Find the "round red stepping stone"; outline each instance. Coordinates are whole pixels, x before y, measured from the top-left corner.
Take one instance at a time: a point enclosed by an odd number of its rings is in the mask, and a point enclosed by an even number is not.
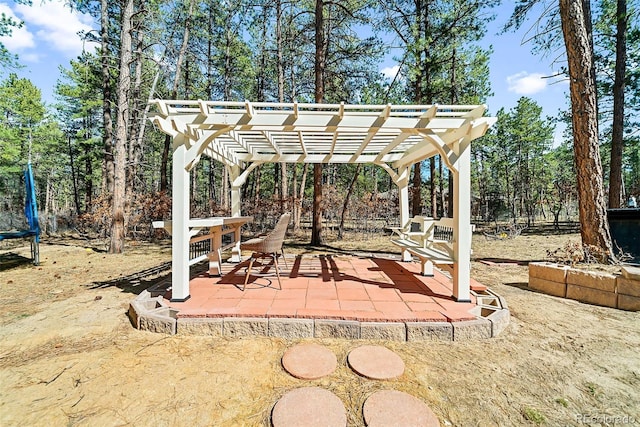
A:
[[[374,393],[366,400],[363,407],[363,414],[365,423],[369,427],[387,426],[420,427],[439,427],[440,423],[437,417],[429,407],[423,402],[415,397],[400,391],[390,390],[385,390]]]
[[[348,356],[348,362],[352,369],[359,374],[368,378],[375,379],[390,379],[398,377],[403,374],[405,366],[403,361],[397,354],[382,346],[364,345],[351,351]]]
[[[313,380],[323,377],[332,373],[337,368],[337,360],[335,354],[328,349],[320,345],[311,343],[299,344],[288,349],[284,354],[282,358],[282,364],[285,370],[296,378]]]
[[[344,427],[347,423],[347,419],[345,407],[341,401],[336,395],[329,391],[318,387],[304,387],[287,392],[275,405],[272,412],[272,423],[274,427],[330,427],[337,426]]]

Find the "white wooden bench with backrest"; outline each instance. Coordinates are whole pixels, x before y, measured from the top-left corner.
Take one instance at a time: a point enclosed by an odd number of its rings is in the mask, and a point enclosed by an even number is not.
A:
[[[434,264],[453,264],[455,261],[453,248],[454,240],[453,236],[454,224],[453,218],[442,218],[437,220],[431,217],[417,216],[411,219],[404,227],[398,228],[391,228],[395,235],[392,238],[391,242],[403,250],[420,259],[421,265],[421,274],[425,276],[433,276],[433,268]],[[473,232],[474,226],[470,225],[469,233]]]

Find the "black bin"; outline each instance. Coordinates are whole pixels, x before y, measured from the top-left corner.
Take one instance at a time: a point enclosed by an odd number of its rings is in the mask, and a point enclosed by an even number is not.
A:
[[[612,239],[614,243],[614,248],[619,247],[624,253],[632,256],[631,263],[640,264],[640,208],[622,208],[620,209],[608,209],[607,211],[610,230]]]

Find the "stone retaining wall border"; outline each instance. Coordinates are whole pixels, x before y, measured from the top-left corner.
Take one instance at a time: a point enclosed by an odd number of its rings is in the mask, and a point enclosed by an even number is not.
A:
[[[256,318],[234,317],[216,318],[194,317],[178,317],[178,311],[169,307],[160,296],[144,291],[131,302],[128,313],[132,323],[137,329],[172,335],[176,334],[227,337],[267,336],[288,339],[317,338],[337,338],[405,341],[460,341],[491,338],[501,333],[509,323],[510,313],[503,298],[489,290],[474,293],[479,304],[469,312],[477,316],[475,320],[455,322],[364,322],[348,320],[290,318]]]
[[[529,263],[529,288],[554,296],[571,299],[591,304],[631,311],[640,311],[640,268],[623,265],[621,275],[617,276],[609,273],[576,269],[568,266],[545,262]]]

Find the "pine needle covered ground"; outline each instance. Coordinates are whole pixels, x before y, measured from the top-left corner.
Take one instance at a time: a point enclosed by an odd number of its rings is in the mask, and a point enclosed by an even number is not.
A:
[[[444,426],[545,425],[582,425],[585,416],[599,416],[598,425],[617,417],[640,417],[640,395],[636,392],[640,376],[640,314],[593,306],[540,294],[527,289],[527,261],[544,260],[549,252],[579,239],[575,234],[536,233],[508,239],[489,239],[481,235],[474,237],[473,276],[507,299],[512,316],[510,326],[497,338],[477,342],[425,343],[374,342],[395,351],[405,362],[406,372],[394,381],[373,381],[357,376],[346,364],[347,353],[366,341],[313,340],[331,349],[338,357],[339,367],[330,377],[308,382],[293,378],[282,369],[280,360],[285,350],[297,342],[265,338],[234,339],[187,336],[165,336],[133,329],[125,313],[135,294],[168,275],[169,245],[131,244],[124,255],[108,255],[101,251],[103,243],[51,240],[41,246],[42,265],[35,268],[15,255],[28,255],[28,247],[0,251],[0,301],[3,311],[0,332],[0,424],[4,426],[30,425],[269,426],[272,406],[287,390],[313,384],[335,392],[347,408],[349,426],[362,426],[362,404],[376,390],[393,389],[407,392],[427,402]],[[386,237],[348,236],[343,243],[330,240],[322,251],[394,252]],[[290,239],[288,253],[314,251],[301,243],[306,237],[301,235],[298,243]],[[497,264],[488,265],[479,261],[490,260]]]

